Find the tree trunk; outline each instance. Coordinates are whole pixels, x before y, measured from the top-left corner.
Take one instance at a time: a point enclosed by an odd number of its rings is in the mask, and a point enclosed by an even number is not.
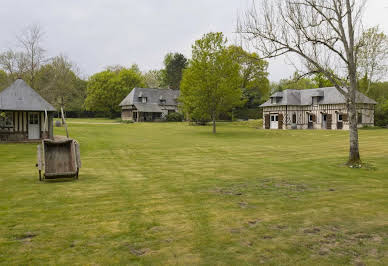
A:
[[[350,143],[349,156],[348,165],[350,166],[357,165],[361,164],[361,161],[359,151],[358,130],[357,124],[356,109],[355,105],[351,104],[348,109],[349,113],[349,131]]]
[[[214,117],[212,123],[213,121],[213,134],[216,134],[216,121]]]
[[[352,78],[350,78],[350,82],[349,95],[348,103],[349,123],[349,139],[350,137],[349,159],[347,164],[350,166],[357,166],[361,164],[361,162],[359,150],[359,145],[358,132],[357,121],[356,98],[357,83],[356,79]]]

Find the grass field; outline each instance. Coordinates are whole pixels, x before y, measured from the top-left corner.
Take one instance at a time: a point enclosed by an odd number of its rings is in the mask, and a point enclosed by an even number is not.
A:
[[[242,265],[246,264],[289,265],[331,265],[336,264],[365,265],[388,265],[388,129],[360,130],[361,156],[368,166],[363,169],[349,169],[343,165],[347,157],[348,133],[341,131],[268,131],[255,129],[256,123],[219,123],[217,135],[212,135],[210,127],[189,126],[185,123],[93,124],[93,120],[69,120],[82,123],[69,123],[69,134],[80,142],[83,164],[78,181],[39,183],[36,168],[36,144],[0,144],[0,264],[21,264],[25,265],[56,264],[102,265],[115,264]],[[54,133],[64,135],[64,128],[56,128]]]

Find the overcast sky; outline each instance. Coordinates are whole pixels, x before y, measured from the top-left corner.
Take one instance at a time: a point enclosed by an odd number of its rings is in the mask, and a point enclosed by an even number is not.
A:
[[[244,11],[250,4],[252,0],[99,0],[0,0],[0,23],[1,27],[0,42],[1,51],[10,48],[16,48],[15,36],[29,24],[39,24],[45,32],[44,46],[49,56],[63,54],[67,56],[78,65],[82,73],[86,76],[103,70],[106,66],[119,64],[126,66],[136,63],[143,70],[156,69],[161,68],[164,55],[169,52],[181,52],[190,58],[191,52],[191,45],[204,34],[211,31],[223,31],[232,43],[236,38],[234,32],[238,14]],[[379,25],[388,34],[388,0],[369,0],[364,20],[367,26]],[[284,59],[278,59],[269,63],[270,80],[274,81],[291,76],[294,70],[292,66],[287,65]]]

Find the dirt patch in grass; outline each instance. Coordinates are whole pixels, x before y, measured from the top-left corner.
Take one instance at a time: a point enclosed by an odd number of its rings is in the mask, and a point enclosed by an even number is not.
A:
[[[125,246],[129,249],[130,253],[131,253],[136,256],[143,256],[149,253],[151,253],[151,249],[147,248],[143,248],[135,247],[134,245],[126,243]]]
[[[15,238],[18,240],[30,240],[35,237],[37,236],[37,234],[29,232],[26,232],[26,233],[19,235]]]
[[[382,258],[384,254],[379,253],[379,246],[386,235],[373,234],[362,232],[356,232],[350,231],[346,228],[341,228],[337,226],[323,226],[321,227],[312,227],[301,229],[302,235],[309,235],[309,237],[303,244],[304,247],[310,250],[318,256],[325,256],[348,257],[352,261],[354,265],[365,265],[363,261],[366,258],[373,258],[377,259]]]

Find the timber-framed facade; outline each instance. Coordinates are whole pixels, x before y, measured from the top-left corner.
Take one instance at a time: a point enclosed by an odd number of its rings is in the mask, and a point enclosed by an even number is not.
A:
[[[48,138],[53,139],[53,119],[55,108],[46,101],[22,80],[18,79],[9,87],[3,90],[0,94],[0,142],[25,141],[37,141]]]
[[[261,105],[263,109],[263,129],[326,129],[349,130],[349,120],[346,102],[344,96],[334,87],[327,88],[305,90],[287,90],[273,94],[268,101]],[[377,102],[358,92],[356,97],[357,101],[357,119],[359,127],[368,126],[374,126],[374,109]]]

